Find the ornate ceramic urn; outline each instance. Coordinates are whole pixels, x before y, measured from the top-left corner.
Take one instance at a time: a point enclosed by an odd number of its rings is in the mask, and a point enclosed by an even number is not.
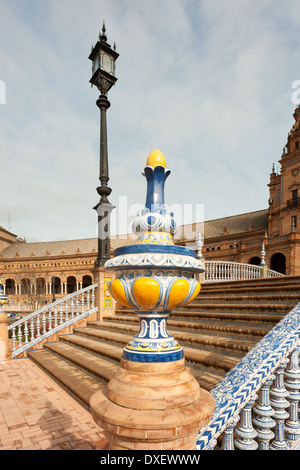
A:
[[[185,365],[183,350],[176,340],[167,332],[166,322],[171,311],[186,304],[195,298],[200,290],[200,285],[194,274],[204,271],[202,262],[195,257],[195,252],[189,248],[175,245],[173,241],[176,226],[173,214],[168,212],[164,202],[164,185],[170,171],[166,169],[165,159],[161,151],[155,150],[149,155],[144,172],[147,182],[147,192],[145,208],[134,220],[134,230],[137,236],[137,242],[129,246],[124,246],[115,250],[113,258],[106,262],[105,268],[114,269],[116,277],[111,283],[109,288],[113,297],[125,307],[133,309],[139,318],[140,326],[139,332],[124,348],[119,367],[105,388],[91,396],[90,405],[95,422],[105,431],[108,441],[108,448],[115,450],[156,450],[188,450],[195,449],[197,432],[211,419],[215,404],[213,397],[205,390],[200,389],[199,383]]]
[[[183,357],[183,350],[175,339],[168,334],[166,326],[167,318],[173,309],[181,307],[194,299],[200,291],[200,284],[194,275],[204,271],[203,263],[195,257],[195,251],[186,247],[174,245],[173,238],[176,228],[175,216],[167,210],[164,200],[164,184],[171,171],[167,169],[164,155],[158,150],[154,150],[149,156],[143,173],[147,181],[147,191],[145,207],[133,222],[133,230],[137,236],[137,244],[124,246],[115,250],[113,258],[106,262],[105,268],[114,268],[116,277],[111,283],[109,288],[113,297],[123,306],[133,309],[138,316],[140,323],[140,331],[124,349],[123,356],[126,360],[141,362],[164,362],[175,361]]]

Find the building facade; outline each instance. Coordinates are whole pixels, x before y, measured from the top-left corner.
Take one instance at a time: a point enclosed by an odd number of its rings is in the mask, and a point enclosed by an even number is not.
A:
[[[274,166],[270,175],[268,208],[253,212],[204,222],[204,224],[192,224],[184,226],[180,237],[174,241],[179,244],[193,246],[197,249],[197,242],[200,231],[204,242],[201,255],[207,260],[221,260],[260,265],[262,245],[263,241],[266,254],[265,260],[269,268],[287,275],[300,275],[300,109],[298,105],[293,115],[295,122],[289,134],[280,161],[280,171],[276,174]],[[97,257],[97,238],[63,241],[27,243],[0,226],[0,281],[12,302],[27,303],[30,309],[40,306],[56,298],[92,284],[94,279],[94,264]],[[128,243],[134,243],[132,236],[127,239],[115,237],[111,239],[111,250]]]

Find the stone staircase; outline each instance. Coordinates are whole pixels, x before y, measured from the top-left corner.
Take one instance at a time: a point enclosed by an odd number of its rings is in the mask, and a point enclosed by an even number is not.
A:
[[[168,321],[168,332],[176,338],[184,349],[186,363],[203,388],[210,391],[228,371],[274,326],[300,301],[300,276],[290,277],[204,284],[199,295],[192,303],[172,312]],[[138,330],[138,320],[133,311],[126,309],[116,310],[116,316],[104,316],[103,322],[87,322],[87,328],[74,328],[73,334],[61,335],[58,342],[49,342],[44,344],[44,349],[29,352],[28,356],[64,388],[88,410],[91,396],[108,382],[118,367],[123,348]]]

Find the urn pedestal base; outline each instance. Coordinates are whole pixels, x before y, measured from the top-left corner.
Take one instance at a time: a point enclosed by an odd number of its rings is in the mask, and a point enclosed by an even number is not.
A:
[[[199,430],[209,422],[212,416],[215,405],[214,398],[206,391],[201,389],[197,381],[185,366],[184,358],[177,361],[165,363],[141,363],[121,359],[121,364],[116,373],[105,388],[92,396],[90,404],[94,420],[105,432],[109,443],[107,447],[111,450],[196,450],[196,438]]]

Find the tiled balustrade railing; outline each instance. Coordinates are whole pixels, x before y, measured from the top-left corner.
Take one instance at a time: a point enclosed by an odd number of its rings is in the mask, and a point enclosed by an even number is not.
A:
[[[211,391],[216,401],[216,407],[210,423],[200,431],[197,441],[197,446],[199,450],[219,448],[226,450],[242,449],[255,450],[291,450],[300,447],[300,428],[299,413],[300,385],[299,351],[300,347],[300,302],[232,369],[225,376]]]
[[[8,326],[8,334],[12,341],[12,359],[63,329],[84,318],[97,311],[95,304],[95,290],[98,284],[94,284],[85,288],[68,295],[54,302],[43,307]]]

